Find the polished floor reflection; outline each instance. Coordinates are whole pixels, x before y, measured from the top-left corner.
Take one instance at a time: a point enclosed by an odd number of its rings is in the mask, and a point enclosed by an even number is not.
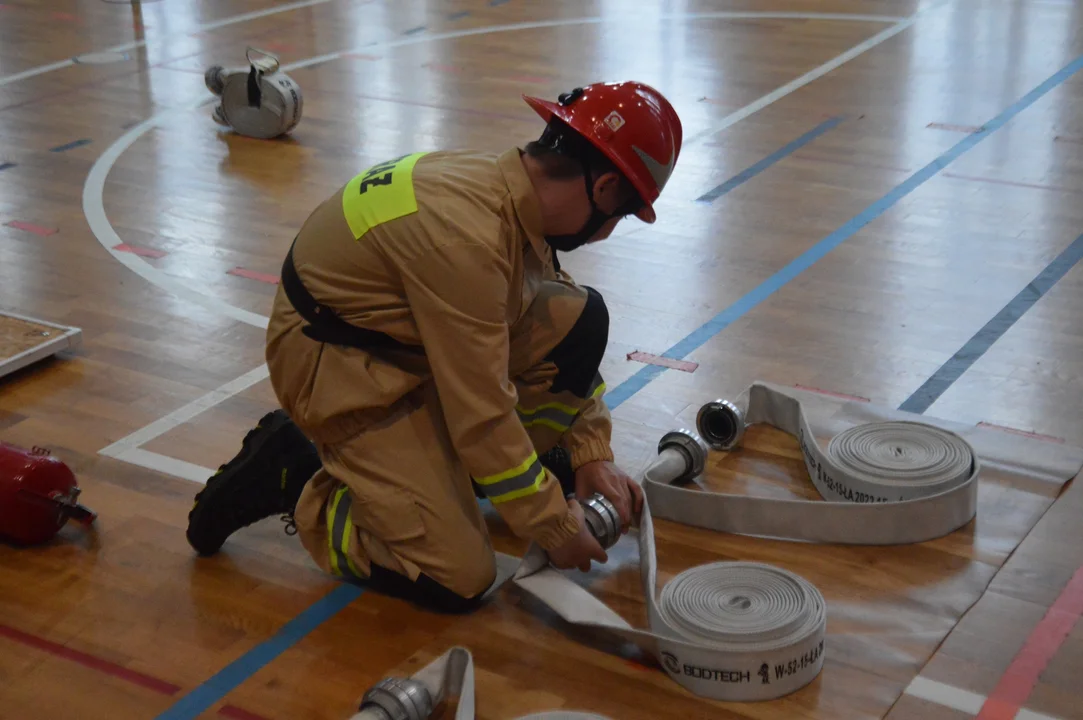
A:
[[[216,559],[195,560],[182,534],[196,485],[236,452],[242,436],[275,401],[263,373],[263,332],[283,254],[309,211],[361,167],[408,152],[455,146],[497,151],[535,138],[541,128],[521,94],[550,97],[587,82],[636,78],[663,90],[682,115],[686,144],[653,226],[627,220],[608,241],[564,256],[564,268],[605,295],[611,312],[611,342],[603,365],[616,421],[614,447],[628,472],[642,472],[662,433],[707,399],[735,396],[755,380],[807,387],[968,424],[981,423],[1083,446],[1083,251],[1082,3],[1056,0],[730,1],[682,0],[403,0],[153,0],[17,0],[0,4],[0,309],[83,330],[81,350],[0,380],[0,441],[49,447],[71,465],[100,520],[94,537],[66,528],[58,544],[38,551],[0,547],[0,718],[349,717],[362,691],[387,674],[411,672],[456,642],[470,647],[478,664],[478,718],[500,720],[558,708],[591,710],[616,720],[668,717],[951,718],[976,716],[985,696],[998,696],[1006,671],[1079,566],[1079,492],[995,483],[984,494],[977,524],[936,543],[892,549],[799,547],[658,524],[662,581],[690,565],[730,558],[759,559],[815,574],[831,605],[827,662],[822,678],[784,701],[740,706],[708,704],[678,689],[663,673],[603,644],[582,643],[514,593],[470,618],[436,617],[368,592],[279,652],[259,645],[335,588],[273,520],[239,534]],[[268,142],[237,137],[214,125],[202,72],[211,64],[243,65],[248,44],[274,51],[304,91],[304,118],[289,138]],[[732,488],[805,483],[796,440],[765,431],[752,433],[746,454],[713,465],[712,478]],[[1080,717],[1077,632],[1053,657],[1020,706],[1053,717]],[[625,542],[583,582],[631,622],[644,622],[635,543]],[[669,353],[697,365],[664,371],[641,360]],[[515,554],[524,548],[493,516],[497,548]],[[237,659],[257,659],[219,686],[205,682]],[[173,705],[193,690],[196,705]]]

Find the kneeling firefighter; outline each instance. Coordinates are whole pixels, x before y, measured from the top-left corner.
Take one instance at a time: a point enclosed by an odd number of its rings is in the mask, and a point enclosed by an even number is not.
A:
[[[560,267],[556,254],[607,238],[625,215],[655,222],[654,203],[672,173],[681,148],[682,128],[676,112],[660,92],[639,82],[595,84],[560,95],[559,103],[523,98],[548,124],[538,140],[496,155],[465,151],[420,152],[390,159],[357,175],[310,214],[287,254],[267,333],[266,360],[281,410],[270,413],[245,437],[240,453],[209,479],[190,513],[187,537],[199,554],[214,554],[235,530],[279,513],[322,569],[439,610],[470,611],[495,580],[495,558],[477,496],[487,498],[515,533],[543,547],[556,567],[589,570],[592,560],[606,562],[606,554],[585,526],[579,499],[600,493],[616,506],[625,532],[643,503],[641,487],[615,465],[610,443],[612,426],[599,369],[608,341],[609,313],[599,292],[576,284]]]

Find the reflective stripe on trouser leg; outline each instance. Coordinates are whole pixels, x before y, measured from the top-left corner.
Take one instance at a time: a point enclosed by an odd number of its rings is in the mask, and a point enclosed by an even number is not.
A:
[[[337,576],[361,580],[366,578],[358,569],[349,555],[349,546],[354,527],[350,519],[350,510],[352,502],[348,486],[342,485],[332,493],[327,503],[326,518],[328,532],[329,558],[332,573]]]

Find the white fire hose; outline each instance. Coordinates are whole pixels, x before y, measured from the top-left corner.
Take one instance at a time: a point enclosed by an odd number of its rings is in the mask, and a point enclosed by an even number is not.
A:
[[[653,517],[718,531],[802,541],[872,545],[915,543],[945,535],[965,525],[975,514],[979,460],[971,445],[957,434],[918,422],[880,422],[854,426],[834,436],[824,451],[812,433],[799,400],[779,388],[756,383],[734,402],[718,400],[701,407],[696,426],[707,442],[688,430],[669,431],[659,442],[659,454],[644,473],[645,500],[638,530],[640,567],[650,629],[637,629],[549,564],[544,551],[533,545],[515,568],[499,577],[488,593],[494,593],[508,578],[573,625],[605,631],[631,642],[658,659],[668,676],[696,696],[722,701],[764,701],[791,694],[814,680],[823,667],[827,606],[820,592],[805,579],[784,569],[752,562],[717,562],[684,570],[658,592]],[[801,444],[810,478],[825,501],[785,500],[734,495],[680,487],[703,473],[708,449],[736,450],[748,424],[766,423],[795,436]],[[467,651],[457,647],[409,680],[387,679],[369,691],[355,720],[426,720],[448,688],[461,689],[457,720],[474,720],[472,659]],[[616,513],[603,497],[583,501],[589,527],[605,548],[620,539]],[[605,720],[598,716],[564,712],[529,716],[531,720]]]
[[[892,545],[918,543],[947,535],[967,524],[976,514],[980,460],[970,443],[957,434],[929,424],[906,421],[879,422],[853,426],[832,437],[825,452],[813,434],[799,399],[779,388],[756,382],[734,402],[719,400],[702,406],[697,417],[697,429],[712,448],[727,451],[737,448],[747,425],[765,423],[798,438],[809,476],[823,500],[773,499],[687,489],[648,474],[644,479],[644,490],[655,516],[683,524],[722,532],[797,541],[863,545]]]
[[[671,679],[699,697],[728,701],[771,700],[792,693],[812,681],[822,668],[826,619],[825,601],[817,589],[798,575],[770,565],[747,562],[718,562],[691,568],[677,575],[658,592],[652,503],[649,498],[644,502],[638,533],[641,578],[647,606],[649,630],[634,628],[592,595],[551,566],[541,548],[531,546],[511,580],[573,625],[602,629],[634,644],[658,660]],[[679,430],[667,433],[659,442],[659,455],[644,474],[644,481],[665,484],[690,480],[703,471],[708,448],[694,432]]]

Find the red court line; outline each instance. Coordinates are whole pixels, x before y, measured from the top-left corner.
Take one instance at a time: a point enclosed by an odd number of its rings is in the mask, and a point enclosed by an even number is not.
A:
[[[403,99],[382,97],[362,94],[352,96],[360,99],[386,102],[419,107],[424,107],[484,117],[507,119],[525,122],[535,122],[524,115],[514,115],[477,109],[440,105]]]
[[[698,363],[687,361],[668,358],[639,351],[636,351],[627,355],[628,360],[640,362],[647,364],[665,367],[691,373],[695,371],[698,367]]]
[[[4,637],[60,658],[74,662],[103,673],[132,683],[166,696],[172,696],[182,691],[181,687],[160,679],[141,673],[92,655],[76,650],[0,623],[0,636]],[[262,716],[231,705],[224,705],[217,711],[219,715],[236,720],[269,720]]]
[[[800,152],[791,154],[791,158],[794,158],[816,162],[825,163],[855,167],[862,169],[876,169],[904,173],[911,173],[912,169],[888,165],[859,161],[849,160],[837,157],[830,157],[818,156]],[[719,146],[723,146],[720,142]]]
[[[260,49],[281,53],[287,53],[294,52],[296,48],[292,43],[282,41],[272,40],[273,41],[265,42],[260,44]]]
[[[1061,444],[1066,443],[1063,438],[1031,432],[1005,426],[988,423],[983,421],[978,423],[978,427],[986,427],[1010,433]]]
[[[79,92],[117,80],[122,80],[140,74],[149,69],[160,69],[203,74],[204,70],[194,70],[168,67],[172,63],[193,57],[202,53],[202,50],[174,58],[167,59],[144,68],[138,67],[132,71],[117,75],[111,75],[102,79],[56,92],[34,97],[6,106],[0,107],[0,111],[4,111],[18,108]],[[291,28],[300,23],[290,23],[285,26],[278,26],[273,29],[253,35],[247,36],[248,41],[261,38],[273,33],[280,32],[285,28]],[[152,28],[150,26],[143,26],[144,31]]]
[[[160,69],[163,69],[175,72],[182,72],[192,74],[203,75],[206,71],[193,68],[176,67],[165,65]]]
[[[447,73],[458,74],[465,72],[463,68],[451,65],[436,63],[425,63],[423,66],[434,70]]]
[[[227,274],[254,280],[270,284],[278,284],[279,280],[278,276],[258,272],[245,269],[246,268],[237,267],[227,271]]]
[[[145,257],[156,258],[166,257],[167,253],[163,251],[121,243],[112,247],[113,249],[122,252],[126,252]]]
[[[625,663],[629,666],[637,670],[644,671],[654,671],[660,668],[656,665],[650,665],[644,662],[628,658],[626,658]]]
[[[174,695],[182,690],[179,686],[124,667],[106,660],[64,646],[4,625],[0,623],[0,635],[28,646],[74,662],[165,695]]]
[[[981,126],[958,125],[945,123],[934,122],[928,124],[926,128],[971,133],[979,132],[982,129]]]
[[[519,75],[508,76],[507,79],[512,81],[533,84],[547,84],[552,81],[550,78],[540,77],[541,76]]]
[[[793,387],[800,389],[834,397],[867,403],[871,402],[868,398],[835,392],[809,386],[799,384],[795,384]]]
[[[6,226],[36,234],[40,236],[47,236],[58,233],[58,229],[49,228],[20,221],[10,221],[5,224]]]
[[[945,172],[941,174],[946,177],[964,180],[1027,188],[1074,193],[1080,193],[1079,189],[1029,183],[974,176],[963,175]]]
[[[203,51],[198,51],[180,57],[168,59],[144,68],[139,68],[116,75],[110,75],[101,79],[59,91],[34,97],[6,106],[0,107],[0,112],[19,108],[43,102],[83,91],[115,81],[138,75],[149,69],[159,69],[174,70],[166,66],[171,63],[199,55]]]
[[[236,720],[269,720],[265,717],[231,705],[225,705],[218,710],[218,715]]]
[[[1083,612],[1083,567],[1077,569],[1052,606],[1031,633],[1026,642],[983,705],[975,720],[1012,720],[1023,707],[1037,683],[1042,672],[1064,641]]]

